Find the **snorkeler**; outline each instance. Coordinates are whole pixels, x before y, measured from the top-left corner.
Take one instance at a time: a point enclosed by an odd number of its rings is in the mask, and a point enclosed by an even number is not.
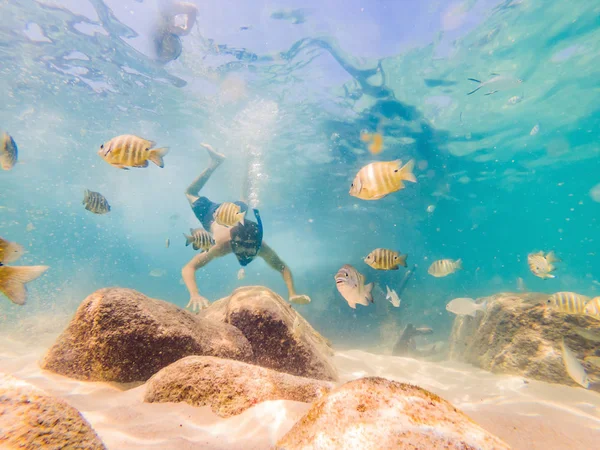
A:
[[[260,215],[258,209],[252,209],[257,222],[247,219],[231,228],[220,225],[214,220],[214,214],[220,205],[211,201],[206,197],[198,195],[214,171],[222,162],[225,158],[223,154],[217,153],[209,144],[200,144],[207,149],[212,164],[186,189],[186,196],[194,213],[205,229],[212,232],[215,243],[208,251],[195,255],[182,269],[182,278],[190,294],[190,300],[187,307],[195,311],[209,306],[208,300],[199,294],[194,272],[216,258],[221,257],[233,252],[242,267],[246,266],[258,256],[264,259],[269,266],[281,273],[288,290],[290,302],[298,304],[307,304],[312,300],[306,295],[296,295],[291,271],[275,252],[263,240],[263,230]],[[244,212],[248,211],[248,205],[244,202],[235,202]]]
[[[194,4],[185,2],[176,2],[164,8],[161,12],[161,17],[154,41],[156,53],[159,60],[165,64],[178,58],[182,51],[182,45],[180,37],[189,34],[195,22],[197,13],[197,8]]]

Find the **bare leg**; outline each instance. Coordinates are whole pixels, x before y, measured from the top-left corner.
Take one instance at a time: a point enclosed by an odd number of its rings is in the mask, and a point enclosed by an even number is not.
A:
[[[208,144],[202,143],[201,145],[206,149],[211,159],[211,163],[209,167],[202,172],[192,183],[186,190],[186,196],[190,204],[194,203],[198,199],[200,190],[202,189],[214,171],[222,162],[225,158],[224,155],[217,152]]]
[[[281,273],[289,293],[289,301],[293,303],[302,304],[310,303],[311,299],[306,295],[297,295],[294,286],[292,274],[289,268],[271,248],[263,241],[259,254],[259,256],[263,258],[268,265]]]
[[[190,300],[186,308],[191,307],[192,311],[203,309],[204,307],[208,307],[209,301],[200,295],[196,281],[195,274],[198,269],[208,264],[211,260],[231,253],[231,248],[230,241],[218,243],[209,249],[209,251],[198,254],[191,259],[182,269],[182,278],[190,294]]]

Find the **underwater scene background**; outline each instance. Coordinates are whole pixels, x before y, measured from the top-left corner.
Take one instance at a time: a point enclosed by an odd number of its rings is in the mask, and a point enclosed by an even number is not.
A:
[[[530,290],[542,292],[573,291],[593,297],[598,295],[598,176],[600,165],[598,142],[599,9],[597,2],[486,1],[444,2],[208,2],[199,6],[197,24],[185,38],[180,58],[166,65],[156,62],[150,37],[161,3],[84,1],[8,1],[2,4],[0,77],[4,90],[0,122],[18,143],[20,164],[0,177],[0,224],[3,236],[27,246],[23,264],[47,264],[51,269],[31,286],[26,308],[2,302],[2,327],[13,327],[22,318],[51,311],[73,312],[83,297],[103,286],[124,286],[185,306],[189,298],[179,272],[193,254],[181,234],[199,225],[182,193],[209,161],[199,142],[208,142],[228,157],[202,192],[215,201],[239,200],[247,173],[264,222],[265,239],[292,269],[298,290],[312,297],[312,303],[297,309],[336,345],[375,347],[408,322],[432,327],[439,340],[449,333],[454,317],[444,307],[452,297],[479,297],[515,289],[518,276]],[[348,196],[349,185],[359,168],[371,161],[415,158],[417,183],[379,201],[364,201]],[[198,271],[199,291],[212,301],[225,296],[238,285],[263,284],[284,295],[285,287],[278,273],[259,260],[247,267],[245,280],[236,279],[237,260],[231,254]],[[163,170],[153,167],[123,171],[109,167],[95,154],[100,144],[119,134],[138,134],[170,148]],[[416,267],[398,310],[385,300],[385,287],[398,285],[405,269],[379,273],[360,261],[375,247],[400,249]],[[375,286],[373,307],[351,310],[335,289],[333,277],[341,264],[356,265]],[[563,262],[555,280],[541,280],[528,271],[526,254],[541,249],[554,250]],[[486,95],[482,91],[466,96],[475,87],[467,78],[485,79],[501,73],[524,80],[518,88]],[[80,205],[84,189],[99,191],[109,199],[113,211],[105,216],[91,215]],[[425,273],[429,263],[442,258],[462,258],[465,269],[448,278],[434,278]],[[360,138],[360,131],[381,132],[385,147],[380,155],[371,155]],[[295,9],[295,19],[272,11]]]

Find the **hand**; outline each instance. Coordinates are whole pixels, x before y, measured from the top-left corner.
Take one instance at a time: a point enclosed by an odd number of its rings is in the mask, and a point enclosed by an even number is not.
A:
[[[311,302],[311,300],[309,296],[305,295],[294,295],[289,298],[290,303],[301,304],[307,304]]]
[[[198,294],[194,294],[196,295],[191,295],[190,300],[186,307],[187,308],[191,308],[192,312],[196,311],[200,312],[199,311],[205,308],[208,308],[209,304],[209,301],[204,297]]]

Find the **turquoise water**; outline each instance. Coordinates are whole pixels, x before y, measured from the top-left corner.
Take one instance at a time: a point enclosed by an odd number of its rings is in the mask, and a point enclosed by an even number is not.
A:
[[[600,182],[600,90],[600,4],[596,2],[490,1],[440,2],[251,2],[203,3],[191,34],[181,37],[182,56],[166,64],[156,62],[152,41],[162,4],[146,1],[84,1],[34,0],[2,2],[0,29],[1,128],[15,137],[21,162],[13,170],[0,173],[0,235],[27,247],[22,265],[50,265],[48,273],[29,285],[28,305],[0,304],[0,327],[45,311],[72,312],[83,298],[100,287],[125,286],[185,307],[190,297],[181,280],[181,267],[195,254],[181,234],[199,226],[183,194],[187,186],[210,162],[199,144],[206,141],[228,157],[201,193],[218,202],[240,200],[245,178],[250,178],[248,192],[261,210],[266,240],[292,269],[298,292],[310,295],[313,303],[296,308],[322,333],[341,346],[376,347],[408,323],[433,327],[434,339],[445,340],[454,318],[444,307],[452,297],[477,297],[516,289],[518,276],[532,292],[574,291],[592,297],[600,294],[599,250],[600,206],[589,192]],[[371,160],[416,159],[418,183],[378,201],[366,202],[347,195],[354,174]],[[231,255],[212,262],[196,274],[201,294],[213,302],[242,285],[263,284],[287,296],[282,278],[260,259],[247,266],[244,280],[237,280],[238,261]],[[101,144],[119,134],[136,134],[171,148],[164,166],[121,171],[106,164],[96,153]],[[385,298],[385,286],[397,287],[406,271],[376,272],[361,261],[376,246],[402,250],[417,267],[396,310]],[[343,264],[352,264],[376,284],[374,305],[351,310],[336,290],[333,276]],[[554,280],[541,280],[528,272],[527,253],[553,249],[562,260]],[[487,80],[496,73],[524,80],[519,87],[485,96],[486,88],[467,96],[476,85],[467,78]],[[441,258],[462,258],[465,270],[445,278],[433,278],[426,273],[430,263]],[[84,188],[103,193],[113,209],[105,216],[92,215],[81,206]],[[384,137],[384,152],[372,156],[360,138],[361,130],[376,131],[378,126]]]

